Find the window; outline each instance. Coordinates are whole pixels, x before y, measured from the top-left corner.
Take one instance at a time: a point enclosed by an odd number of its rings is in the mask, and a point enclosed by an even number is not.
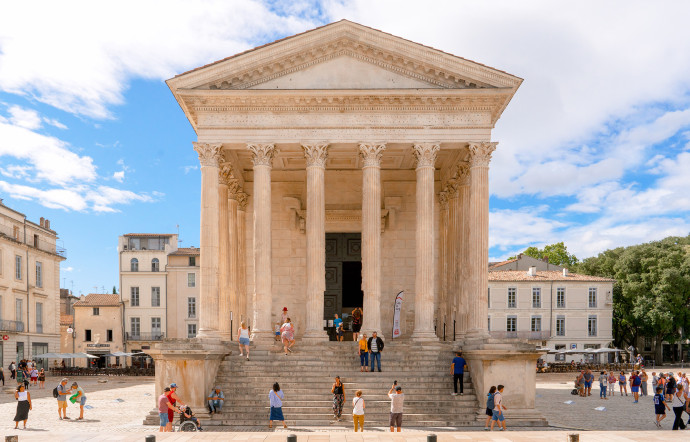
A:
[[[3,254],[1,248],[0,250],[0,275],[4,274],[3,273]]]
[[[652,343],[652,338],[648,337],[645,337],[644,340],[644,350],[645,352],[649,352],[652,351],[652,347],[653,341]]]
[[[557,316],[556,321],[556,335],[559,336],[565,336],[565,316]]]
[[[15,277],[18,281],[22,279],[22,258],[20,255],[16,255],[15,258]]]
[[[558,361],[565,361],[565,354],[557,354],[559,353],[555,354],[555,360]],[[564,345],[556,345],[555,348],[555,350],[559,351],[561,350],[565,350],[566,346]]]
[[[21,240],[20,239],[20,230],[18,226],[13,226],[14,239],[17,241]]]
[[[195,318],[196,316],[196,298],[194,297],[189,297],[188,300],[188,318]]]
[[[559,308],[565,308],[565,288],[557,288],[556,295],[556,299],[557,303],[556,307]]]
[[[106,341],[109,342],[113,342],[113,331],[112,329],[108,329],[106,335]]]
[[[159,261],[157,258],[153,258],[151,262],[151,271],[154,272],[158,272],[159,270]]]
[[[491,308],[491,290],[492,289],[488,288],[487,298],[488,304],[488,308]]]
[[[531,331],[534,332],[540,332],[541,330],[541,316],[532,316],[531,319]]]
[[[189,258],[189,266],[196,266],[196,257],[192,256],[190,257]]]
[[[159,335],[161,331],[161,318],[159,317],[152,317],[151,320],[151,331],[153,335]]]
[[[509,316],[507,317],[506,330],[508,332],[516,332],[517,330],[517,317],[515,316]]]
[[[597,336],[597,317],[593,315],[592,315],[588,317],[588,336],[593,337]]]
[[[597,306],[597,289],[595,288],[589,288],[589,297],[588,295],[589,303],[589,308],[596,308]]]
[[[43,333],[42,321],[43,317],[43,303],[37,301],[36,306],[36,332],[39,333]]]
[[[43,287],[42,278],[42,263],[37,261],[36,264],[36,287],[41,288]]]
[[[92,314],[95,316],[99,316],[100,314],[100,308],[98,307],[94,307],[93,310]]]
[[[490,333],[491,329],[491,318],[489,315],[487,323],[487,329]]]
[[[130,320],[130,332],[133,338],[139,338],[141,333],[140,332],[140,327],[141,323],[140,322],[140,318],[136,317],[131,317]]]
[[[541,288],[535,286],[532,290],[532,307],[535,308],[541,308]]]
[[[195,287],[195,273],[188,273],[188,279],[187,281],[188,287]]]
[[[197,333],[197,324],[188,324],[187,326],[188,338],[195,338]]]
[[[22,300],[20,299],[16,299],[15,308],[15,320],[20,322],[23,321],[23,311]]]
[[[130,262],[130,271],[134,272],[138,272],[138,259],[134,258],[132,258]]]
[[[92,339],[91,333],[92,334],[90,329],[86,329],[85,332],[85,336],[84,340],[87,341],[91,341]]]
[[[152,287],[151,290],[151,306],[154,307],[160,307],[160,287]]]
[[[141,305],[140,304],[139,297],[139,287],[131,287],[130,292],[130,303],[132,307]]]
[[[508,308],[516,308],[516,293],[517,289],[515,288],[508,288]]]
[[[40,247],[39,246],[39,235],[35,234],[33,240],[34,238],[33,246],[36,248]]]

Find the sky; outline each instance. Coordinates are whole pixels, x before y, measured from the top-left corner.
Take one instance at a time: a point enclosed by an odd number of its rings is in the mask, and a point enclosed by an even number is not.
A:
[[[443,1],[376,0],[272,1],[247,0],[102,2],[67,1],[4,2],[0,7],[0,199],[35,222],[42,216],[49,219],[69,257],[61,267],[62,285],[76,294],[109,291],[118,284],[117,236],[131,232],[180,233],[182,247],[199,246],[199,161],[191,146],[195,134],[164,82],[174,75],[262,44],[344,18],[509,72],[525,80],[492,133],[499,145],[490,168],[490,259],[499,260],[533,246],[562,241],[580,260],[607,249],[690,233],[690,25],[690,2],[678,1]]]

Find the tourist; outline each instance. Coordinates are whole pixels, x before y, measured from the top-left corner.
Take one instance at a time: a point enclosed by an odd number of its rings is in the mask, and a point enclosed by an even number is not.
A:
[[[287,306],[282,309],[281,320],[281,324],[284,324],[288,318],[288,316],[289,318]]]
[[[575,387],[578,391],[579,396],[583,397],[586,396],[585,380],[584,375],[585,375],[585,371],[583,369],[577,377],[576,376]]]
[[[26,385],[24,386],[28,388],[28,383],[29,382],[25,383],[25,377],[26,371],[22,368],[18,368],[16,371],[16,380],[18,385]]]
[[[369,357],[367,339],[367,335],[363,333],[359,341],[358,352],[360,359],[360,372],[366,372],[370,369],[368,368],[369,362]]]
[[[395,427],[397,428],[397,432],[401,431],[403,415],[403,411],[404,395],[401,386],[397,386],[397,381],[395,381],[393,385],[389,390],[388,395],[391,400],[391,408],[390,417],[389,421],[390,431],[393,432]]]
[[[503,396],[502,395],[504,389],[503,385],[497,385],[497,391],[494,395],[494,406],[491,425],[491,431],[493,431],[494,425],[497,421],[501,431],[505,431],[506,427],[504,414],[503,412],[507,409],[502,403]]]
[[[243,321],[238,331],[238,337],[239,345],[240,357],[244,356],[243,351],[243,345],[246,352],[246,358],[249,362],[249,349],[250,343],[249,334],[249,330],[247,327],[246,322]]]
[[[224,394],[219,387],[215,386],[207,398],[208,404],[210,410],[210,414],[221,413],[224,402]]]
[[[643,369],[642,368],[640,376],[641,380],[641,386],[640,384],[641,392],[642,396],[647,396],[648,394],[648,388],[647,390],[648,384],[648,376],[645,370]]]
[[[624,391],[625,391],[625,396],[628,396],[626,380],[627,379],[625,373],[621,370],[619,377],[619,388],[621,396],[622,396]]]
[[[331,391],[333,395],[333,406],[332,404],[334,418],[333,422],[337,422],[341,421],[341,417],[344,403],[346,398],[345,399],[345,395],[344,388],[339,376],[335,376],[335,381],[332,387]]]
[[[2,382],[3,386],[5,386],[5,379],[4,372],[1,366],[0,369],[0,379]]]
[[[369,349],[370,357],[371,368],[371,372],[374,372],[374,367],[375,361],[377,362],[378,370],[381,373],[381,353],[384,347],[384,343],[382,339],[377,336],[377,332],[373,330],[372,337],[368,339],[367,344]]]
[[[610,396],[614,396],[615,394],[616,377],[613,371],[613,370],[609,372],[608,377],[608,392]]]
[[[185,421],[188,420],[194,423],[198,431],[203,431],[203,429],[199,420],[195,415],[191,408],[187,406],[183,408],[185,409],[180,410],[183,416]]]
[[[633,403],[639,403],[639,392],[641,383],[641,379],[637,371],[632,371],[631,375],[629,380],[632,394],[634,399]]]
[[[44,389],[45,387],[45,372],[43,368],[42,367],[38,375],[39,387],[39,389]]]
[[[166,431],[171,432],[172,430],[172,426],[175,416],[175,411],[176,407],[184,407],[182,401],[176,393],[178,387],[176,383],[171,383],[169,387],[170,391],[167,393],[168,399],[172,407],[168,411],[168,421]],[[180,402],[180,404],[176,406],[176,402]]]
[[[484,430],[487,431],[489,430],[489,424],[492,418],[493,414],[493,410],[495,406],[494,399],[494,395],[497,389],[496,386],[491,386],[489,391],[487,395],[486,408],[485,413],[487,416],[485,421],[485,425]]]
[[[666,390],[666,397],[667,401],[672,401],[672,397],[675,392],[676,392],[677,384],[676,380],[674,377],[672,372],[669,372],[666,378],[666,382],[665,386]]]
[[[591,391],[592,385],[594,381],[594,376],[591,370],[589,369],[588,368],[584,374],[584,378],[585,384],[584,383],[585,391],[585,395],[587,396],[591,396]]]
[[[285,355],[288,355],[288,352],[292,353],[291,347],[295,344],[294,335],[294,328],[289,317],[284,321],[286,321],[281,327],[281,334]]]
[[[460,395],[462,396],[464,393],[464,389],[463,385],[464,379],[464,369],[468,366],[465,360],[462,356],[462,351],[457,351],[455,357],[452,362],[451,367],[451,374],[453,377],[453,381],[454,391],[452,395],[458,395],[458,380],[460,384]]]
[[[63,378],[60,383],[57,387],[57,395],[58,412],[60,420],[69,419],[66,413],[67,411],[67,395],[71,393],[71,390],[67,386],[68,378]]]
[[[14,361],[12,361],[8,367],[9,370],[11,375],[11,379],[15,379],[16,377],[16,366]]]
[[[270,413],[269,418],[269,429],[272,428],[273,421],[279,421],[283,423],[283,427],[287,428],[283,414],[282,409],[282,400],[284,400],[284,395],[280,388],[279,384],[276,382],[273,386],[272,390],[269,391]]]
[[[361,432],[363,432],[365,403],[362,397],[362,391],[358,390],[355,394],[355,398],[353,398],[353,413],[354,431],[357,432],[358,431],[358,427],[361,428]]]
[[[357,307],[352,312],[353,321],[352,323],[353,337],[353,341],[358,341],[362,323],[363,316],[361,308]]]
[[[78,420],[83,420],[84,411],[84,407],[86,403],[87,397],[86,397],[82,388],[78,386],[77,382],[73,382],[71,388],[73,392],[76,387],[76,393],[69,399],[73,403],[79,401],[80,411],[80,415]]]
[[[341,343],[343,339],[343,322],[341,318],[339,318],[338,314],[335,314],[334,324],[336,336],[336,340]]]
[[[38,385],[38,371],[35,366],[31,369],[30,374],[31,385],[36,386]]]
[[[281,324],[280,322],[276,322],[274,326],[274,339],[277,343],[278,342],[281,340],[281,335],[280,330]]]
[[[682,384],[678,384],[675,389],[675,391],[672,395],[672,407],[675,415],[675,419],[673,425],[672,430],[677,430],[679,429],[684,430],[686,426],[682,419],[682,415],[685,410],[686,412],[686,405],[687,397],[683,389]]]
[[[663,393],[663,388],[659,386],[655,389],[654,403],[655,407],[656,420],[655,423],[658,428],[661,428],[661,422],[666,416],[666,410],[671,410],[665,400]]]
[[[607,389],[608,377],[605,370],[600,373],[599,379],[600,385],[600,399],[604,399],[607,400]]]
[[[169,394],[171,390],[169,387],[166,387],[163,392],[158,399],[160,427],[159,432],[166,432],[171,431],[172,427],[167,425],[170,424],[169,417],[169,412],[173,412],[173,416],[175,409],[169,398]]]
[[[28,414],[32,407],[30,394],[22,383],[17,388],[15,392],[15,399],[18,401],[17,404],[16,414],[14,419],[15,425],[16,430],[20,421],[23,421],[23,428],[26,429],[26,423],[28,419]]]

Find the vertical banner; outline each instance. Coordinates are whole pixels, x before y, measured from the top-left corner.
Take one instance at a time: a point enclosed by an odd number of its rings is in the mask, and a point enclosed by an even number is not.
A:
[[[393,332],[392,338],[400,337],[401,333],[400,324],[400,317],[401,309],[403,298],[403,291],[400,291],[396,296],[395,300],[394,309]]]

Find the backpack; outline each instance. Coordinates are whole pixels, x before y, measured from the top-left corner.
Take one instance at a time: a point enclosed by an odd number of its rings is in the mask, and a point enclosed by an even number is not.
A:
[[[52,393],[54,398],[58,398],[59,396],[59,394],[57,386],[53,389],[53,392]]]

